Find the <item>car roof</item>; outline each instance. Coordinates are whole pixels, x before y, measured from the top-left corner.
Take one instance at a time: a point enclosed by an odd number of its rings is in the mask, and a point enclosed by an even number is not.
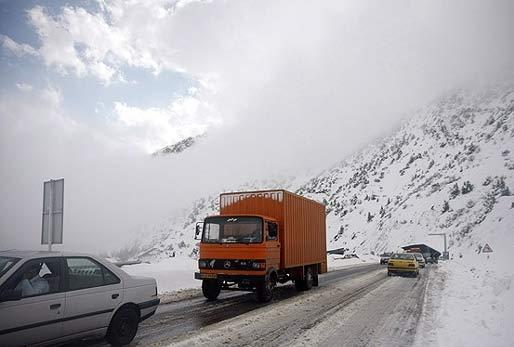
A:
[[[27,250],[21,250],[14,249],[8,250],[0,251],[0,256],[12,257],[25,259],[36,258],[48,257],[67,256],[91,256],[90,254],[78,253],[79,252],[57,251],[49,251]]]

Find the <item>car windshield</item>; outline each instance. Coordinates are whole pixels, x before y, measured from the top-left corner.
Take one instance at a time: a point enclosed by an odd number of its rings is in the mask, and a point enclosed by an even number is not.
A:
[[[383,253],[379,256],[384,257],[390,257],[391,255],[391,253],[389,253],[385,252],[387,253]]]
[[[18,258],[10,257],[0,256],[0,277],[1,277],[15,264],[21,259]]]
[[[424,261],[424,259],[422,255],[420,254],[415,254],[416,259],[419,261]]]
[[[392,255],[391,259],[395,259],[410,260],[414,260],[414,255],[405,253],[399,253]]]
[[[262,222],[261,218],[255,217],[213,217],[211,218],[207,218],[204,224],[202,242],[209,243],[262,243]]]

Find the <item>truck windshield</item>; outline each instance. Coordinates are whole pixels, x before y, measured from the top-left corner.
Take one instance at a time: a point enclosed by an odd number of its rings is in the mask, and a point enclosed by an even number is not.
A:
[[[205,219],[202,241],[208,243],[261,243],[263,234],[262,221],[260,218],[254,217],[214,217]]]

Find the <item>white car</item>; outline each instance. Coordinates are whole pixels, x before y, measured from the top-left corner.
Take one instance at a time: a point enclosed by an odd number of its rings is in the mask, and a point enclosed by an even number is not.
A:
[[[45,345],[92,336],[105,336],[108,342],[114,345],[122,345],[130,343],[135,336],[140,322],[154,314],[160,301],[157,295],[156,279],[130,276],[119,268],[105,260],[92,255],[62,252],[16,251],[1,251],[0,256],[0,346],[8,346]]]

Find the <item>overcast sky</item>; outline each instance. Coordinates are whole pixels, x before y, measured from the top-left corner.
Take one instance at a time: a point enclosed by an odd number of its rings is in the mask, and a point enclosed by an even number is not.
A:
[[[216,193],[255,178],[295,174],[307,169],[320,171],[390,131],[415,110],[448,90],[511,78],[514,66],[514,2],[510,1],[211,1],[171,0],[81,1],[0,1],[0,211],[0,248],[38,248],[40,237],[43,180],[65,177],[65,249],[93,251],[121,248],[131,235],[165,218],[171,211],[206,193]],[[206,132],[200,144],[177,157],[155,159],[148,154],[166,145]]]

